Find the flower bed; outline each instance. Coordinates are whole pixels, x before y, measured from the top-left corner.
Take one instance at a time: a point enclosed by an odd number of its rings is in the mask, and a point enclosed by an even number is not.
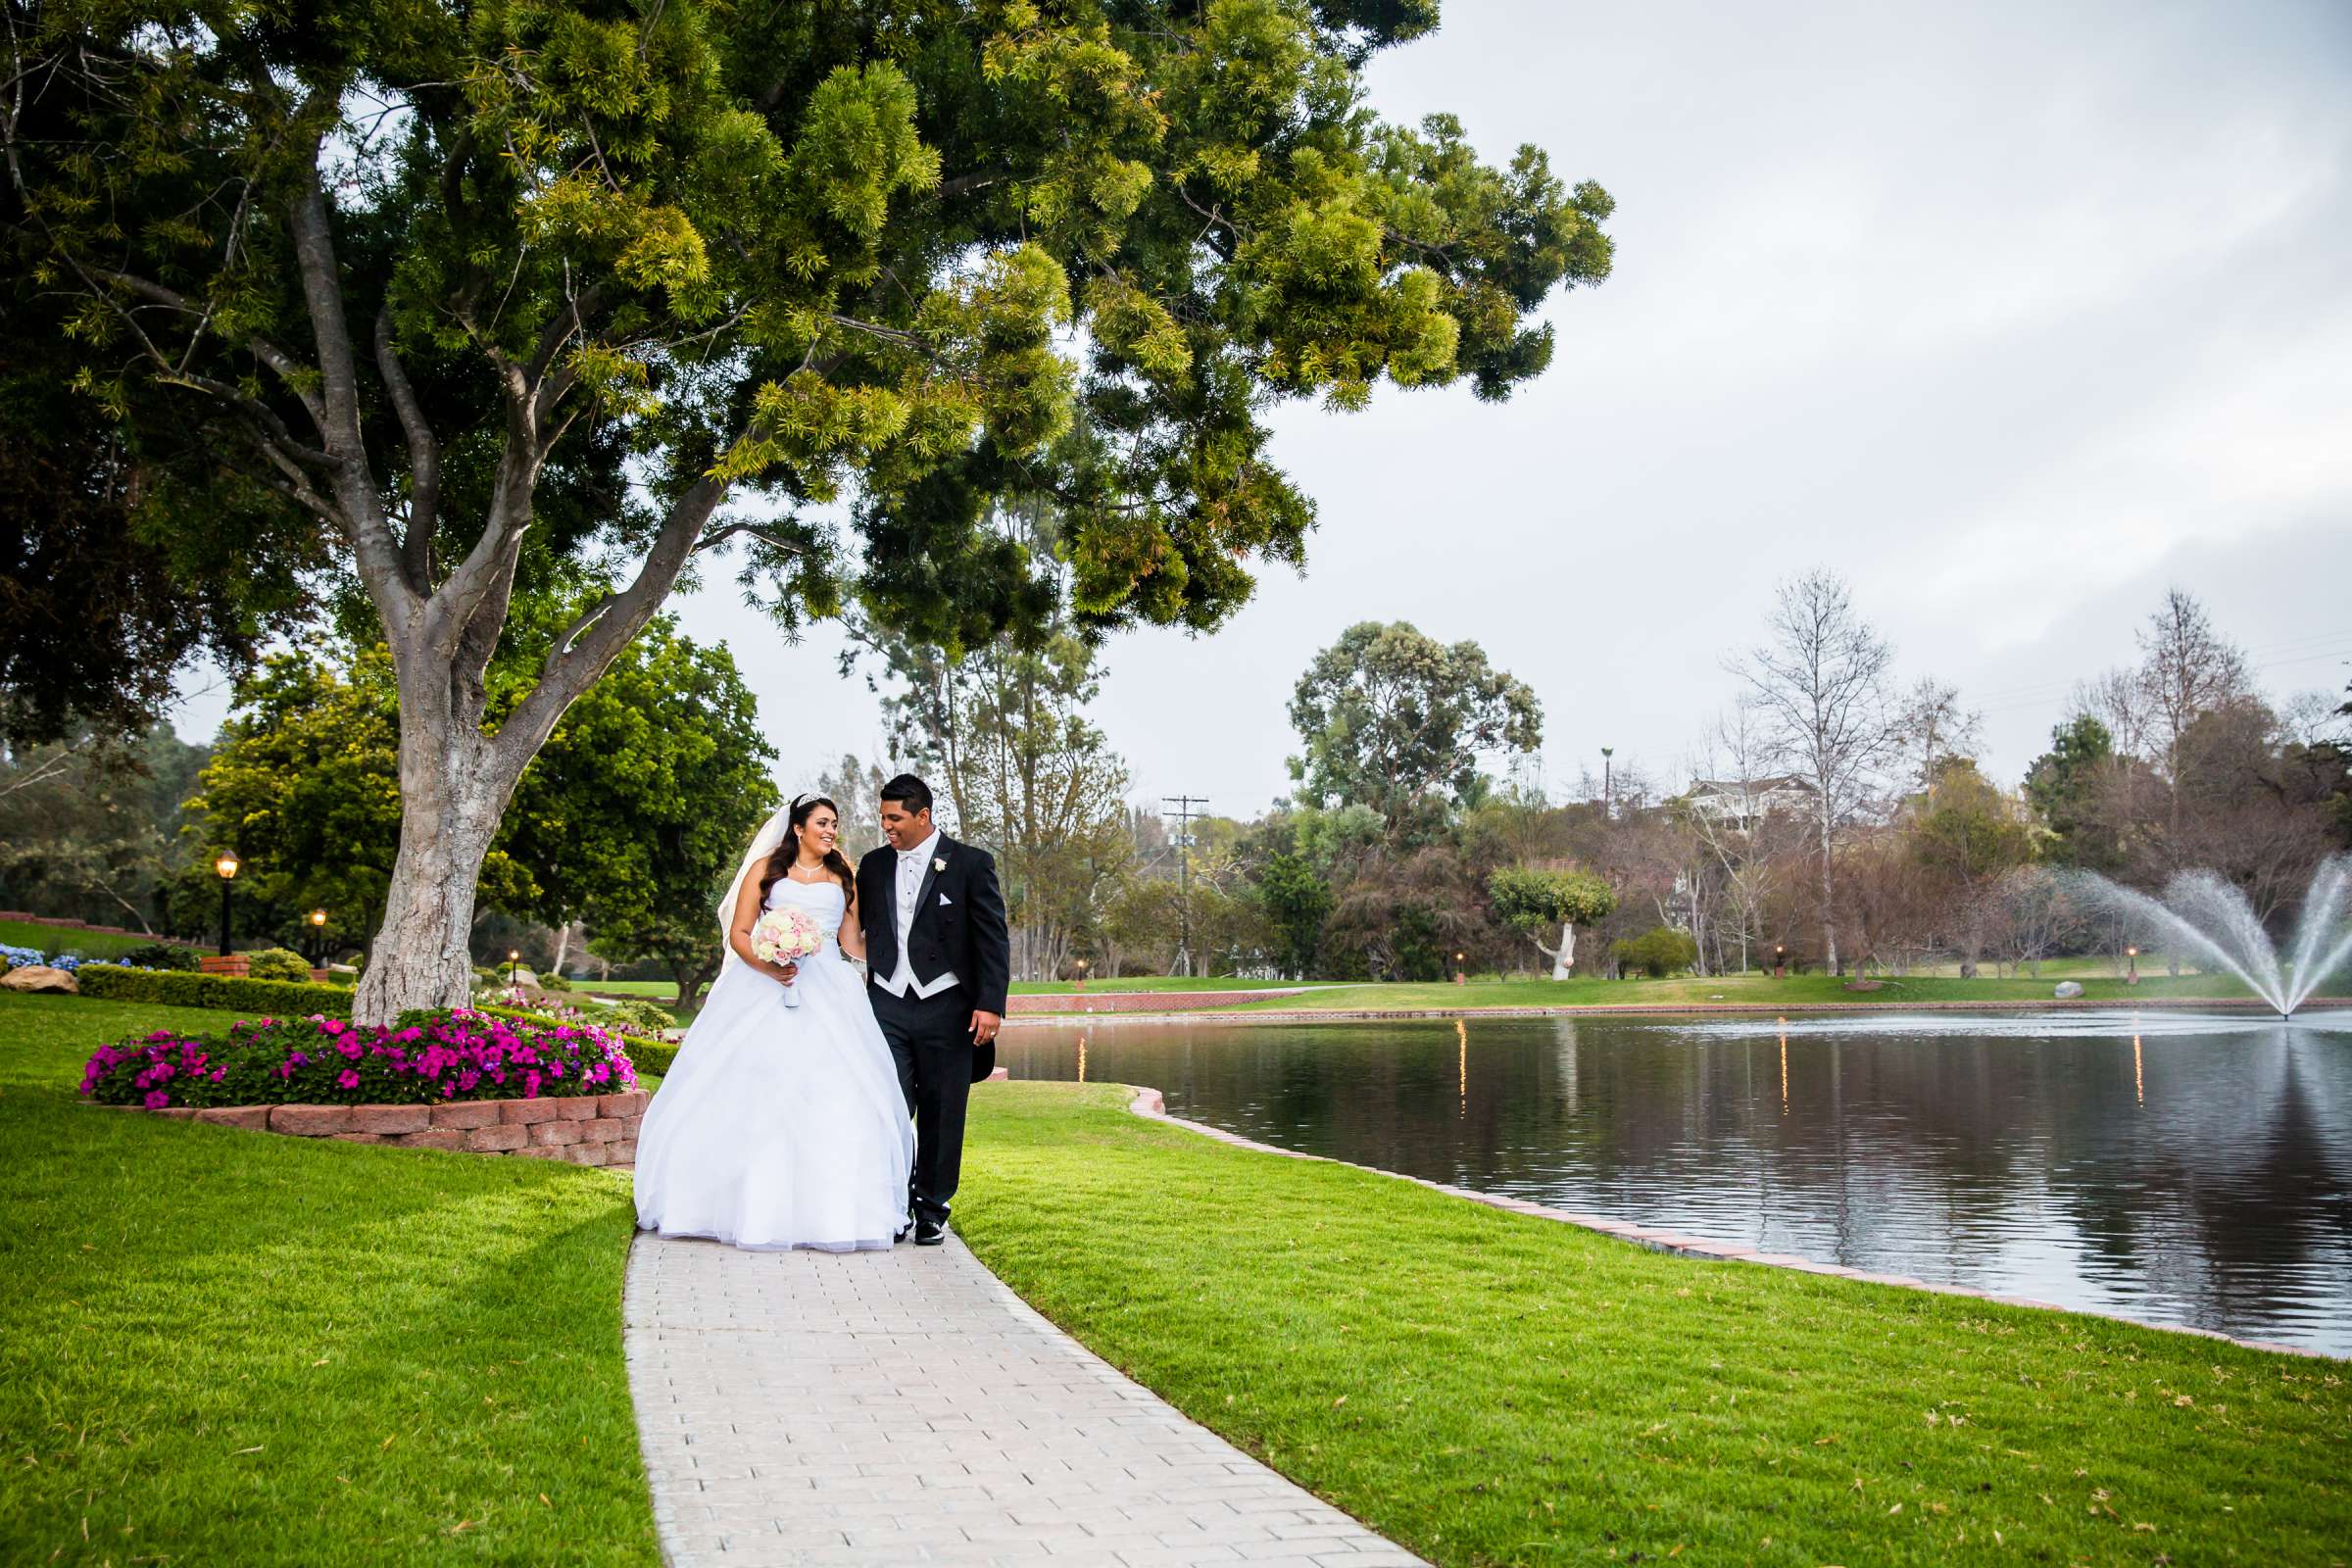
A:
[[[586,1165],[631,1164],[647,1095],[636,1087],[635,1068],[619,1037],[590,1026],[493,1016],[470,1008],[407,1017],[394,1029],[365,1027],[322,1016],[239,1022],[221,1035],[187,1035],[167,1029],[97,1050],[86,1064],[80,1093],[92,1102],[295,1136],[562,1159]]]
[[[81,1094],[97,1102],[159,1109],[303,1103],[344,1105],[595,1096],[635,1090],[635,1069],[619,1038],[593,1026],[512,1019],[462,1008],[405,1017],[398,1027],[360,1026],[325,1016],[237,1022],[223,1035],[186,1035],[169,1029],[97,1050],[86,1064]]]

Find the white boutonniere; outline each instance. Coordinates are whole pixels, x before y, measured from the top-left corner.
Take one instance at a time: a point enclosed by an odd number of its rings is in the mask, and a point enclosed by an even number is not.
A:
[[[945,857],[938,857],[932,861],[932,869],[936,872],[944,872],[946,865]]]

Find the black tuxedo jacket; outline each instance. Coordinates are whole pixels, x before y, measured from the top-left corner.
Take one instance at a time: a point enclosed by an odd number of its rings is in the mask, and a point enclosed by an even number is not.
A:
[[[975,1009],[1004,1014],[1009,974],[1009,947],[1006,914],[993,860],[989,853],[954,840],[942,833],[934,847],[932,863],[926,864],[908,941],[908,959],[919,984],[949,972],[956,973]],[[878,982],[896,972],[899,957],[897,879],[899,852],[886,845],[862,858],[857,875],[860,921],[864,936],[869,976]]]

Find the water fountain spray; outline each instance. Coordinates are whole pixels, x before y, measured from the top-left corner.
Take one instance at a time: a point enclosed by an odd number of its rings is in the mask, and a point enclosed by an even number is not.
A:
[[[2345,924],[2346,906],[2352,903],[2352,857],[2337,857],[2323,862],[2315,873],[2299,913],[2288,958],[2284,962],[2242,892],[2211,870],[2183,871],[2167,884],[2162,901],[2088,872],[2080,876],[2090,897],[2164,933],[2175,945],[2237,976],[2283,1018],[2290,1017],[2330,974],[2352,957],[2352,928]]]

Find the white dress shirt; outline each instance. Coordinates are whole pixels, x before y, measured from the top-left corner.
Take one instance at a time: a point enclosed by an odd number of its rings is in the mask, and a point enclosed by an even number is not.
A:
[[[941,836],[936,827],[928,838],[916,848],[897,852],[896,925],[898,936],[898,962],[893,972],[877,982],[894,996],[927,999],[960,983],[957,975],[951,970],[922,983],[913,974],[908,951],[910,934],[925,874],[934,857]]]

